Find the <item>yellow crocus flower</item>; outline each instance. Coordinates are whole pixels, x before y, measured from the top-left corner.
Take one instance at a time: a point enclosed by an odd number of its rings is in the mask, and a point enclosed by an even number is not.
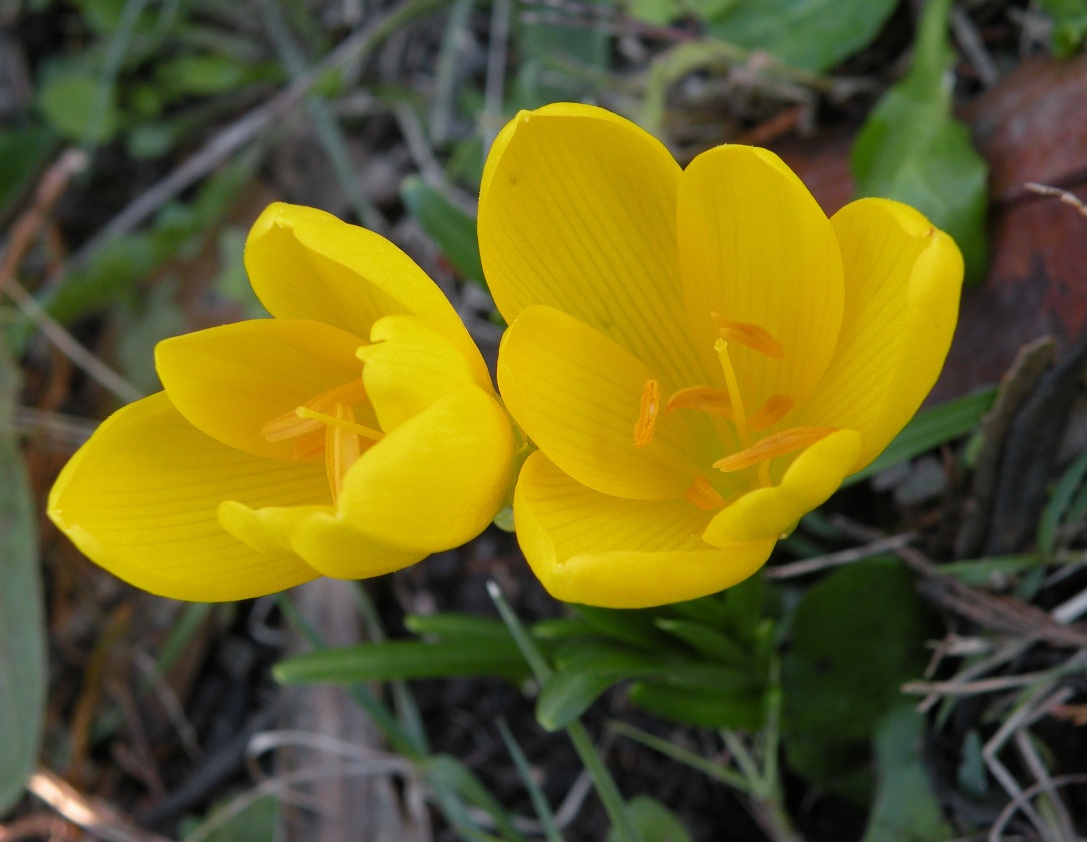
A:
[[[383,237],[313,209],[275,203],[253,224],[244,257],[255,292],[274,318],[246,321],[169,339],[156,346],[156,365],[165,390],[123,408],[107,419],[64,468],[49,497],[48,514],[87,556],[123,579],[154,593],[189,600],[229,600],[274,592],[317,577],[360,578],[400,569],[435,551],[456,547],[481,532],[505,502],[512,479],[513,435],[508,417],[497,401],[485,363],[449,302],[413,261]]]
[[[735,145],[712,148],[681,169],[662,144],[633,124],[601,108],[557,103],[516,117],[497,138],[486,164],[480,199],[479,236],[484,270],[499,310],[510,325],[500,351],[498,380],[506,407],[539,449],[525,463],[515,491],[514,514],[519,542],[537,577],[560,600],[612,607],[654,606],[710,594],[742,581],[764,564],[777,540],[885,447],[917,409],[942,368],[957,317],[963,263],[955,243],[912,208],[888,200],[864,199],[846,206],[829,220],[794,173],[767,150]]]

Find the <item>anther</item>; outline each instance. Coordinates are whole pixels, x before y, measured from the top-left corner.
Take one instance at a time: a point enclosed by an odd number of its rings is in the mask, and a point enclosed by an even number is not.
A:
[[[685,500],[700,509],[707,511],[715,511],[725,506],[725,500],[717,491],[700,473],[695,478],[685,493]]]
[[[772,427],[786,415],[795,405],[795,400],[783,394],[773,394],[757,412],[748,419],[749,426],[754,430],[759,431]]]
[[[326,470],[334,506],[337,502],[347,473],[361,453],[359,436],[354,429],[361,426],[354,423],[354,416],[351,408],[338,402],[332,409],[334,416],[323,416],[329,419],[326,429],[326,439],[325,454]],[[322,413],[311,413],[316,416]]]
[[[788,429],[769,436],[742,451],[714,462],[713,467],[724,472],[738,471],[782,455],[804,449],[839,429],[828,427],[798,427]]]
[[[304,406],[297,407],[294,412],[298,417],[318,422],[330,428],[336,428],[376,442],[384,437],[384,433],[354,422],[354,416],[349,407],[343,404],[337,403],[334,408],[335,415],[318,412]]]
[[[720,337],[728,341],[733,341],[760,352],[775,359],[782,359],[784,354],[784,345],[778,341],[764,328],[756,324],[729,320],[717,313],[711,312],[711,318],[719,329]]]
[[[659,412],[661,399],[659,383],[653,379],[647,379],[643,387],[638,418],[634,426],[633,435],[635,447],[640,449],[649,445],[653,439],[656,418]]]
[[[670,396],[665,408],[669,412],[678,409],[690,409],[709,413],[722,415],[731,419],[732,415],[731,401],[728,392],[706,386],[692,386],[677,391]]]
[[[261,429],[261,434],[267,441],[276,442],[298,437],[305,434],[323,430],[323,426],[326,422],[321,418],[312,418],[301,414],[296,410],[292,410],[265,423]],[[332,388],[318,395],[306,403],[304,407],[324,414],[338,403],[349,407],[363,402],[367,398],[361,378]]]

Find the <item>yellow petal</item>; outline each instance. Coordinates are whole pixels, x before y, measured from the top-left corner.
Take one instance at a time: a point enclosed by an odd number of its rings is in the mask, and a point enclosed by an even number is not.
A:
[[[675,208],[680,169],[663,145],[634,124],[598,107],[561,103],[517,115],[501,133],[489,153],[481,189],[478,219],[480,252],[489,287],[503,316],[510,324],[527,307],[540,303],[557,308],[600,330],[651,365],[670,390],[702,381],[698,357],[688,338],[681,303],[675,233]]]
[[[783,394],[800,404],[808,396],[831,359],[843,315],[843,273],[838,247],[828,220],[804,185],[772,152],[751,147],[732,145],[714,148],[696,157],[683,173],[678,200],[679,255],[688,315],[693,333],[703,353],[711,357],[721,322],[742,326],[755,338],[768,333],[762,344],[731,340],[727,346],[747,411],[752,414],[774,394]]]
[[[462,322],[442,292],[410,258],[389,241],[372,231],[345,223],[328,213],[305,207],[274,202],[254,223],[246,243],[245,262],[253,288],[268,311],[278,318],[303,319],[325,322],[366,339],[374,322],[385,315],[416,314],[468,357],[475,356],[484,365]]]
[[[797,457],[785,472],[779,484],[754,490],[735,500],[713,518],[702,537],[707,543],[723,547],[768,539],[773,541],[792,528],[802,516],[827,500],[847,475],[861,445],[860,433],[846,429],[832,433],[809,447]]]
[[[838,347],[827,372],[807,405],[798,408],[790,424],[828,424],[860,430],[864,443],[850,472],[860,470],[877,456],[913,415],[938,377],[949,348],[956,321],[963,274],[962,256],[951,238],[934,228],[920,213],[905,205],[882,199],[861,199],[840,210],[831,220],[841,245],[845,268],[846,306]]]
[[[367,393],[383,430],[389,432],[459,386],[474,384],[488,392],[492,390],[489,374],[484,371],[482,378],[470,363],[456,348],[415,316],[389,316],[376,322],[371,333],[372,344],[358,349],[357,356],[364,361],[363,379]]]
[[[685,502],[626,500],[600,494],[577,483],[556,467],[539,451],[528,457],[517,484],[514,508],[519,544],[535,574],[554,597],[562,601],[618,608],[648,607],[696,598],[728,588],[751,575],[765,562],[775,542],[773,538],[724,549],[708,545],[699,538],[711,515]]]
[[[716,441],[709,416],[692,413],[661,413],[656,419],[652,440],[646,447],[636,447],[635,428],[642,413],[642,395],[653,374],[639,359],[597,330],[560,311],[544,306],[534,306],[523,311],[507,330],[500,353],[498,379],[507,408],[534,443],[565,472],[583,484],[609,495],[639,499],[681,499],[701,464],[708,464]]]
[[[317,512],[297,523],[290,544],[308,563],[326,575],[342,578],[368,576],[411,563],[431,553],[459,546],[482,532],[506,502],[512,480],[514,441],[508,416],[492,397],[477,386],[469,385],[452,392],[400,426],[363,454],[346,475],[335,514]]]
[[[261,433],[263,426],[328,390],[362,378],[362,366],[355,355],[360,340],[345,331],[318,322],[262,318],[191,333],[159,342],[156,348],[156,367],[170,400],[192,425],[224,444],[259,456],[286,459],[294,452],[296,440],[268,441]],[[363,412],[359,422],[371,426],[376,422]]]
[[[206,601],[232,600],[276,592],[316,577],[317,573],[289,553],[255,551],[224,532],[216,519],[216,509],[223,500],[236,500],[251,506],[308,505],[327,501],[329,494],[323,466],[285,463],[256,457],[228,448],[194,428],[173,407],[164,392],[125,407],[106,420],[63,470],[49,496],[48,515],[88,557],[124,580],[153,593],[179,599]]]

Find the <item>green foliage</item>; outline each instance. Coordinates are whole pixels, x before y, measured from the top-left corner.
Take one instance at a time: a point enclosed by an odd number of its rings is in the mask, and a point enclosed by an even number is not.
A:
[[[878,784],[863,842],[883,842],[890,839],[899,842],[942,842],[955,836],[952,828],[944,821],[940,804],[933,791],[921,759],[921,742],[923,738],[924,719],[906,704],[894,708],[876,724],[874,743]]]
[[[841,569],[808,590],[797,607],[791,631],[791,644],[782,657],[783,731],[789,764],[816,785],[838,789],[864,800],[870,785],[865,769],[869,754],[869,740],[877,721],[903,701],[899,688],[903,682],[918,675],[924,666],[925,611],[910,574],[892,559],[874,559]]]
[[[45,710],[46,688],[46,632],[39,567],[37,519],[21,452],[12,430],[11,417],[18,395],[19,381],[14,364],[0,346],[0,472],[4,478],[0,486],[0,734],[4,734],[0,751],[0,817],[21,797],[26,780],[36,765]]]
[[[643,842],[691,842],[691,837],[677,817],[660,802],[652,797],[641,795],[630,800],[627,805],[628,812],[641,835]],[[621,838],[613,828],[606,837],[606,842],[620,842]]]
[[[418,176],[412,176],[405,179],[401,186],[401,197],[407,209],[439,247],[460,275],[464,278],[486,287],[477,240],[475,218],[462,210]]]
[[[204,820],[189,816],[180,822],[180,834],[182,842],[193,836],[205,842],[266,842],[275,838],[279,815],[279,803],[276,797],[270,795],[255,799],[236,812],[231,814],[234,802],[231,798],[215,805]]]
[[[112,139],[119,127],[120,117],[113,88],[101,84],[91,70],[90,62],[63,59],[50,62],[43,74],[43,79],[37,93],[38,107],[46,123],[61,136],[70,142],[100,144]]]
[[[1063,58],[1070,57],[1083,48],[1087,34],[1087,0],[1039,0],[1039,5],[1052,18],[1054,27],[1051,42],[1051,48],[1055,56]]]
[[[870,465],[848,478],[843,485],[851,485],[969,433],[977,426],[983,416],[992,406],[997,394],[997,387],[988,387],[936,406],[920,411]]]
[[[31,124],[25,127],[9,129],[0,131],[0,220],[6,216],[27,188],[36,174],[49,158],[55,146],[56,138],[52,131],[39,125]]]
[[[1062,534],[1070,534],[1078,528],[1087,516],[1087,449],[1085,449],[1066,470],[1055,487],[1039,521],[1037,543],[1039,552],[1044,559],[1051,559]]]
[[[967,283],[979,282],[987,268],[988,248],[985,229],[987,206],[987,165],[974,148],[967,128],[953,117],[949,71],[953,56],[947,32],[950,0],[932,0],[925,5],[909,75],[885,94],[864,123],[852,150],[851,163],[859,196],[877,196],[894,199],[913,205],[954,238],[965,256]]]
[[[737,0],[708,18],[709,32],[716,37],[748,49],[768,52],[781,62],[802,70],[821,72],[828,70],[865,46],[877,35],[897,4],[897,0]]]

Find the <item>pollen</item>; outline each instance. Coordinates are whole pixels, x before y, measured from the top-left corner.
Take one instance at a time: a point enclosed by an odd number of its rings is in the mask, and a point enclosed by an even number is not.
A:
[[[722,339],[740,344],[776,359],[782,359],[784,355],[784,345],[777,340],[764,328],[756,324],[729,320],[717,313],[711,312],[711,318],[717,326]]]
[[[690,409],[713,414],[719,414],[731,418],[732,414],[731,400],[727,391],[705,386],[692,386],[677,391],[670,396],[665,408],[669,412],[679,409]]]
[[[695,478],[685,493],[685,500],[700,509],[707,511],[715,511],[724,507],[726,502],[716,489],[700,473]]]
[[[713,467],[724,472],[735,472],[765,462],[776,457],[804,449],[837,430],[833,427],[797,427],[784,430],[769,436],[742,451],[714,462]]]
[[[649,445],[653,440],[655,425],[661,402],[661,395],[659,382],[653,379],[647,379],[643,387],[638,418],[634,426],[633,435],[635,447],[640,449]]]

